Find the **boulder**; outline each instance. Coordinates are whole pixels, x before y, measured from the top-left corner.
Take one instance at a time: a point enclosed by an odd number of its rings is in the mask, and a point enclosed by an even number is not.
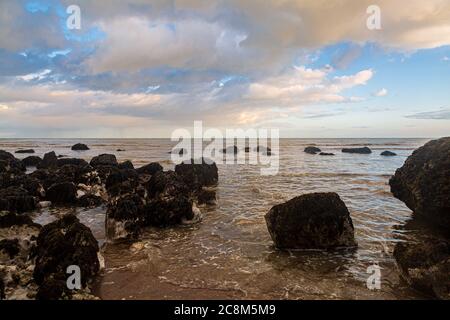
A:
[[[40,227],[40,225],[33,222],[31,218],[28,215],[24,214],[17,214],[12,212],[6,211],[0,211],[0,228],[9,228],[13,226],[21,226]]]
[[[32,149],[21,149],[16,151],[15,152],[15,153],[20,154],[31,154],[36,152]]]
[[[319,155],[324,156],[333,156],[336,154],[332,153],[320,152]]]
[[[27,167],[37,167],[42,161],[42,159],[40,157],[36,156],[29,156],[23,159],[22,158],[22,163]]]
[[[396,156],[397,154],[393,152],[389,151],[384,151],[379,155],[384,156]]]
[[[423,146],[414,151],[401,168],[397,169],[394,175],[389,182],[393,195],[402,201],[414,212],[414,216],[445,231],[450,235],[450,137],[446,137],[428,142]]]
[[[30,175],[26,175],[21,172],[18,174],[12,174],[9,172],[4,173],[0,173],[0,189],[3,189],[11,187],[18,187],[22,188],[26,190],[30,196],[39,197],[44,196],[44,189],[42,185],[39,180]]]
[[[288,201],[288,202],[274,206],[270,210],[265,216],[267,226],[270,234],[276,246],[280,248],[301,249],[324,249],[340,247],[352,247],[357,246],[354,237],[354,229],[349,212],[345,204],[336,193],[313,193],[299,196]]]
[[[158,163],[154,162],[141,167],[137,169],[138,174],[147,174],[152,175],[156,173],[157,172],[163,171],[163,167]]]
[[[363,154],[371,154],[372,152],[370,148],[366,147],[361,147],[363,148],[343,148],[342,151],[344,153]]]
[[[54,204],[65,205],[75,204],[76,202],[77,188],[73,182],[63,182],[61,183],[55,183],[47,190],[46,194],[46,198]]]
[[[7,211],[21,213],[31,211],[36,208],[36,199],[32,196],[28,194],[28,191],[20,187],[8,187],[8,188],[0,190],[0,211]]]
[[[131,161],[127,160],[123,162],[118,165],[119,169],[135,169],[133,163]]]
[[[0,240],[0,252],[3,252],[8,255],[10,259],[12,259],[20,252],[20,248],[19,241],[16,237],[16,239],[4,239]]]
[[[58,159],[54,151],[50,152],[45,154],[43,159],[40,164],[38,164],[37,168],[40,169],[46,169],[55,168],[59,165],[57,163]]]
[[[106,234],[108,239],[112,240],[128,238],[135,238],[139,233],[140,229],[143,225],[144,205],[144,200],[136,194],[126,194],[122,196],[112,200],[108,206],[106,217]]]
[[[37,238],[36,255],[36,262],[33,274],[34,281],[40,286],[37,296],[38,299],[58,299],[64,294],[70,296],[70,292],[66,285],[62,286],[55,284],[62,283],[66,283],[67,275],[67,267],[71,265],[76,265],[80,268],[81,274],[81,283],[84,288],[98,273],[100,268],[98,257],[99,248],[97,241],[89,228],[84,225],[73,215],[69,214],[56,221],[46,225],[42,228]],[[53,282],[54,286],[47,285]]]
[[[309,146],[304,149],[305,154],[306,153],[311,154],[315,154],[321,152],[321,149],[313,146]]]
[[[89,147],[87,145],[80,143],[78,143],[74,145],[71,148],[71,150],[78,151],[84,151],[89,150]]]
[[[90,165],[93,167],[102,166],[118,166],[118,163],[115,155],[111,154],[102,154],[100,155],[95,157],[90,161]]]
[[[67,165],[82,166],[87,166],[88,164],[84,159],[72,158],[61,158],[57,159],[57,166],[60,167]]]
[[[175,171],[188,186],[193,190],[201,189],[201,187],[206,186],[212,186],[217,184],[218,180],[218,169],[216,163],[210,160],[201,158],[203,159],[196,162],[194,159],[189,160],[175,166]]]
[[[26,171],[26,168],[24,164],[18,159],[14,157],[11,153],[1,150],[0,151],[0,162],[1,160],[0,168],[0,172],[8,171],[13,170],[22,171]]]
[[[77,199],[77,205],[87,208],[94,208],[99,206],[103,203],[103,199],[99,196],[98,196],[91,194],[84,194],[86,195],[82,195],[81,197]]]

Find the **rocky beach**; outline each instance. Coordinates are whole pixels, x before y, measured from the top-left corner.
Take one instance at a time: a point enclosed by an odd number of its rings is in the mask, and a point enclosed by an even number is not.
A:
[[[449,233],[450,213],[450,137],[428,142],[421,140],[358,139],[310,140],[295,139],[282,141],[280,148],[281,170],[278,176],[260,176],[257,169],[249,165],[217,165],[206,160],[175,165],[169,160],[172,144],[167,140],[94,140],[78,141],[0,140],[0,182],[0,299],[196,299],[218,298],[345,299],[401,299],[428,298],[449,299],[450,251]],[[367,268],[374,263],[382,268],[382,287],[379,291],[366,288]],[[81,290],[71,290],[66,286],[67,268],[74,265],[81,269]],[[223,149],[225,153],[253,152],[232,147]],[[270,148],[257,148],[254,152],[272,153]]]

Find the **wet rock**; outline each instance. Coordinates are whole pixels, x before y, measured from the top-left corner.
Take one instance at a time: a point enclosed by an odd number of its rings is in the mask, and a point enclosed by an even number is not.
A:
[[[90,165],[93,167],[102,166],[118,166],[118,163],[115,155],[111,154],[102,154],[100,155],[95,157],[90,161]]]
[[[118,149],[115,151],[119,152],[123,152],[127,150],[122,149]]]
[[[108,206],[106,217],[106,235],[109,240],[113,240],[125,238],[135,238],[139,233],[140,229],[143,225],[144,205],[144,199],[135,194],[127,194],[123,196],[112,200]]]
[[[39,180],[30,175],[26,175],[21,172],[16,173],[12,173],[10,171],[5,173],[0,173],[0,189],[11,187],[19,187],[24,189],[28,192],[30,196],[38,197],[42,197],[44,194],[44,189],[42,185]]]
[[[20,251],[19,239],[3,239],[1,240],[0,241],[0,252],[4,251],[3,252],[8,255],[10,259],[13,259]]]
[[[0,172],[3,172],[13,170],[22,171],[26,171],[26,168],[24,164],[18,159],[14,157],[11,153],[1,150],[0,151],[0,162],[1,160],[0,168]]]
[[[55,168],[59,165],[57,163],[58,159],[54,151],[47,153],[44,155],[43,159],[39,165],[36,167],[39,169],[44,169]]]
[[[78,151],[84,151],[89,150],[89,147],[87,145],[80,143],[78,143],[74,145],[71,148],[71,150]]]
[[[206,188],[202,188],[201,190],[197,192],[196,196],[198,204],[201,205],[216,205],[217,203],[216,195],[216,191],[213,189]]]
[[[144,211],[145,211],[144,222],[145,225],[164,226],[179,224],[184,220],[192,220],[194,216],[192,209],[193,204],[190,195],[190,190],[178,174],[172,171],[164,172],[161,171],[154,174],[149,181],[147,185],[148,196],[149,200],[145,206]]]
[[[20,187],[11,187],[0,190],[0,211],[7,211],[21,213],[34,210],[36,207],[36,199],[28,194],[28,191]]]
[[[315,154],[321,152],[321,149],[313,146],[309,146],[304,149],[305,154],[306,153],[311,154]]]
[[[20,154],[31,154],[36,152],[32,149],[20,149],[16,151],[15,152],[15,153]]]
[[[89,208],[94,208],[99,206],[103,203],[103,199],[99,196],[98,196],[91,194],[86,194],[77,199],[77,204],[82,207]]]
[[[450,235],[450,137],[431,141],[414,151],[412,155],[406,160],[403,166],[396,171],[394,176],[389,181],[393,195],[402,201],[414,212],[414,216],[422,219],[428,223],[444,230]]]
[[[428,294],[432,295],[440,299],[450,300],[450,244],[449,240],[432,236],[426,236],[428,237],[416,239],[414,242],[401,242],[396,244],[393,254],[395,258],[400,271],[401,276],[408,284],[416,289]]]
[[[157,172],[163,171],[163,167],[158,163],[154,162],[156,163],[151,163],[141,167],[137,169],[138,174],[145,174],[152,175],[156,173]]]
[[[70,182],[63,182],[54,184],[47,190],[46,194],[46,198],[54,204],[62,205],[66,205],[75,204],[76,202],[77,189],[74,183]]]
[[[332,153],[320,152],[319,155],[324,156],[333,156],[336,154]]]
[[[25,226],[36,227],[40,227],[39,225],[33,222],[31,218],[27,215],[23,214],[18,214],[11,212],[5,211],[1,211],[0,214],[0,228],[9,228],[13,226]]]
[[[71,293],[65,284],[67,277],[66,271],[68,266],[72,265],[76,265],[80,268],[81,274],[81,283],[84,288],[98,273],[100,268],[98,256],[99,247],[97,241],[89,228],[79,222],[79,220],[73,215],[69,214],[58,220],[42,227],[37,239],[36,258],[36,262],[33,274],[33,278],[40,287],[38,291],[37,298],[42,299],[57,299],[65,295],[71,296]]]
[[[61,159],[57,159],[57,166],[60,167],[67,165],[79,166],[83,167],[88,165],[88,164],[84,159],[72,158],[59,158]]]
[[[130,183],[130,187],[137,187],[139,179],[139,177],[135,169],[122,169],[121,170],[117,170],[110,173],[106,180],[105,185],[106,189],[110,192],[112,191],[114,187],[127,181]],[[117,190],[112,194],[117,194],[121,192],[121,190]]]
[[[339,247],[352,247],[357,246],[354,237],[354,230],[350,214],[345,204],[336,193],[313,193],[303,195],[292,199],[285,203],[273,207],[265,216],[267,226],[270,234],[276,246],[280,248],[303,249],[325,249]]]
[[[342,151],[344,153],[363,154],[371,154],[372,152],[370,148],[366,147],[361,147],[363,148],[343,148]]]
[[[218,180],[218,169],[216,163],[210,160],[201,158],[196,161],[193,159],[184,162],[175,166],[175,172],[179,175],[186,185],[187,185],[193,190],[197,190],[204,186],[212,186],[217,184]]]
[[[393,152],[389,151],[384,151],[379,155],[384,156],[396,156],[397,154]]]
[[[25,166],[30,167],[37,167],[42,161],[42,159],[40,157],[36,156],[29,156],[23,159],[22,158],[22,162]]]
[[[5,293],[5,287],[3,278],[0,275],[0,300],[4,300],[6,298]]]
[[[133,163],[130,161],[128,160],[123,162],[118,165],[119,169],[135,169]]]

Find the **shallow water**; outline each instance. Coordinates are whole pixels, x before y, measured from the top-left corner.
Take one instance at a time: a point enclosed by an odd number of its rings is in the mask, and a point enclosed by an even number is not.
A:
[[[409,219],[411,212],[405,205],[390,194],[388,179],[413,151],[427,140],[419,139],[281,139],[279,152],[280,162],[279,174],[272,176],[262,176],[258,165],[219,165],[218,206],[202,208],[203,220],[200,224],[166,229],[147,229],[138,243],[105,244],[104,235],[104,217],[106,208],[86,209],[46,210],[35,213],[35,220],[41,223],[49,222],[66,211],[75,211],[82,222],[88,225],[103,246],[106,267],[95,288],[97,294],[106,299],[205,299],[228,298],[265,299],[389,299],[422,298],[419,294],[409,289],[399,281],[392,254],[393,246],[407,236],[398,227]],[[273,246],[264,221],[264,215],[272,206],[304,193],[336,191],[348,206],[353,220],[358,248],[352,251],[278,251]],[[173,169],[168,152],[174,144],[168,140],[160,139],[111,140],[107,139],[77,140],[0,140],[0,149],[14,151],[20,148],[33,148],[39,156],[53,149],[58,154],[87,159],[102,153],[113,153],[121,160],[132,160],[136,167],[157,160],[167,169]],[[370,290],[366,288],[367,268],[376,263],[381,267],[381,290]],[[343,154],[339,149],[346,147],[368,146],[374,151],[371,155]],[[313,143],[325,152],[334,152],[335,156],[310,155],[303,152],[304,147]],[[71,151],[70,146],[78,142],[86,143],[92,150],[81,152]],[[385,150],[397,152],[397,157],[383,157],[379,154]],[[15,154],[19,159],[28,155]]]

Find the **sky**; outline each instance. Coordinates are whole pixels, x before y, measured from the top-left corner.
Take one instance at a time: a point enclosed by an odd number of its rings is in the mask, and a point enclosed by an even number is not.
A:
[[[450,135],[450,0],[342,0],[338,1],[322,0],[216,0],[111,0],[107,1],[79,0],[58,1],[54,0],[0,0],[0,138],[38,137],[43,138],[145,138],[170,137],[175,128],[192,128],[194,121],[202,121],[205,128],[231,129],[236,128],[279,128],[281,137],[438,137]],[[69,29],[67,22],[71,15],[66,9],[73,4],[80,8],[80,29]],[[369,5],[377,5],[380,10],[380,29],[367,28],[367,20],[373,18],[373,11],[366,12]]]

